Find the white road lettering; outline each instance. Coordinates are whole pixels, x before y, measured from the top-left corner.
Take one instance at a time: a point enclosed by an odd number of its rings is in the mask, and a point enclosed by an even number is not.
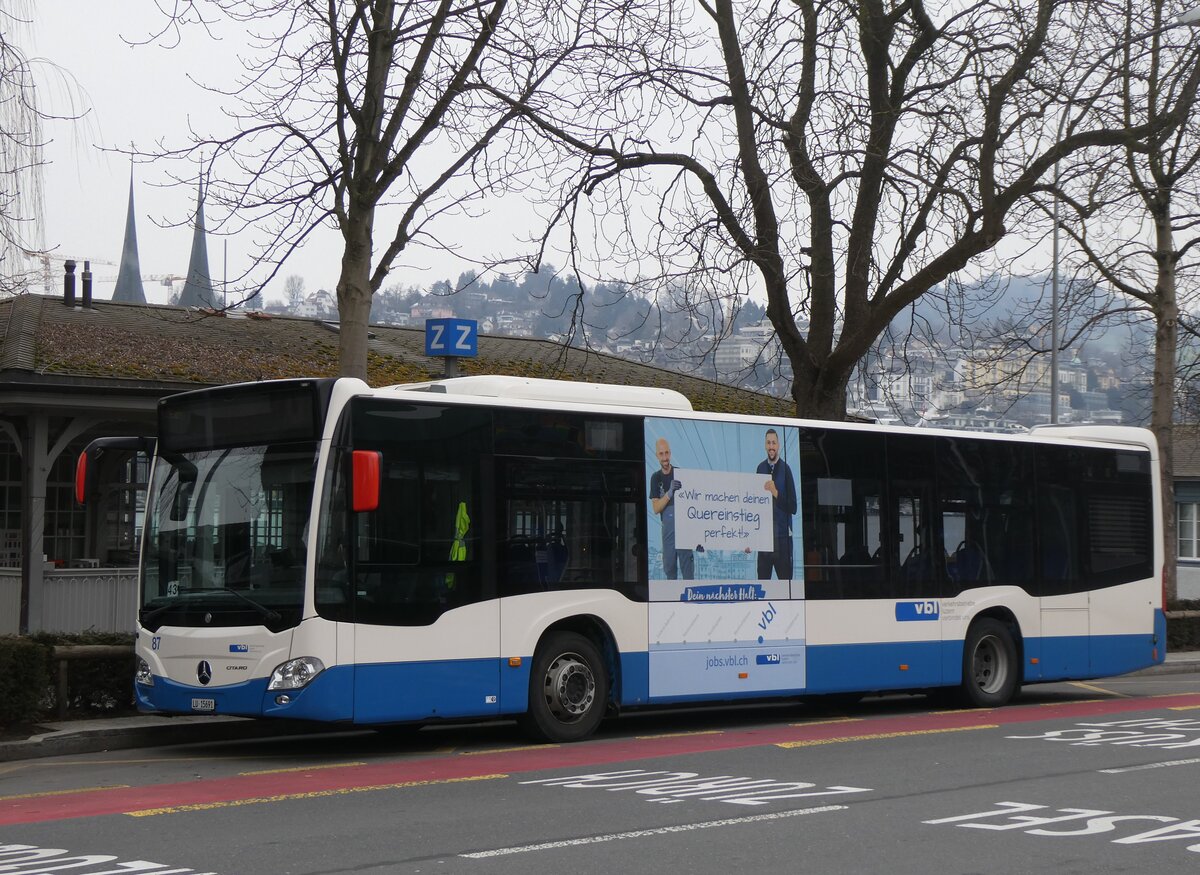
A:
[[[1102,722],[1079,723],[1070,728],[1049,730],[1045,732],[1032,735],[1013,735],[1006,738],[1017,740],[1039,740],[1071,744],[1075,746],[1127,746],[1170,749],[1200,747],[1200,720],[1185,719],[1141,718],[1137,719]]]
[[[1153,814],[1119,814],[1109,811],[1073,808],[1049,809],[1044,805],[1020,802],[998,802],[995,809],[922,821],[932,825],[952,825],[956,827],[999,831],[1020,830],[1029,835],[1058,838],[1098,835],[1116,832],[1129,825],[1147,822],[1167,824],[1159,827],[1112,839],[1112,843],[1130,845],[1177,840],[1194,841],[1200,838],[1200,820],[1182,820],[1174,816]],[[1046,829],[1050,824],[1063,824],[1072,821],[1077,822],[1067,829]],[[1186,846],[1186,851],[1200,853],[1200,842]],[[1035,816],[1027,813],[1033,811],[1046,812]]]
[[[780,782],[773,779],[727,776],[701,777],[698,773],[636,770],[584,774],[520,782],[526,785],[538,784],[576,789],[601,789],[609,791],[631,791],[639,795],[655,797],[647,801],[664,801],[660,796],[678,800],[690,798],[747,806],[760,806],[787,799],[808,798],[869,792],[871,788],[863,788],[837,785],[819,789],[811,782]]]
[[[0,844],[0,875],[39,875],[62,872],[66,872],[70,875],[134,875],[139,872],[148,875],[216,875],[216,873],[199,873],[190,868],[176,868],[166,864],[140,860],[117,862],[118,858],[112,855],[78,855],[66,849],[40,848],[36,846],[19,844]]]

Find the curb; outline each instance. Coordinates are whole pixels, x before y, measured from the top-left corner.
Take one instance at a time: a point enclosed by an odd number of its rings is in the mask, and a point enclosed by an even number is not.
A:
[[[1118,676],[1119,677],[1134,677],[1152,675],[1187,673],[1200,671],[1200,658],[1189,658],[1178,660],[1173,660],[1141,670]]]
[[[135,748],[253,740],[275,737],[310,734],[326,734],[356,730],[362,727],[231,717],[179,718],[147,716],[105,721],[78,721],[81,725],[59,724],[62,728],[53,728],[25,739],[0,742],[0,762]]]

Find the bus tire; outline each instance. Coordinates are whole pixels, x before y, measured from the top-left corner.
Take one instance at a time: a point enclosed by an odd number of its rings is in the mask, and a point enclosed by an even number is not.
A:
[[[546,637],[536,651],[531,671],[528,710],[520,721],[523,730],[537,740],[556,743],[577,741],[594,734],[605,714],[609,691],[609,680],[601,653],[592,641],[582,635],[572,632],[554,632]]]
[[[998,707],[1008,703],[1016,693],[1020,680],[1016,646],[1008,624],[986,617],[973,622],[969,629],[964,643],[963,674],[960,690],[960,698],[968,707]]]

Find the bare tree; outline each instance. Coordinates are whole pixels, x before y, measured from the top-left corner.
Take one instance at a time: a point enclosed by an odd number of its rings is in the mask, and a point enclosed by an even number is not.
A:
[[[586,158],[559,217],[580,238],[582,206],[589,197],[599,215],[623,206],[624,222],[595,219],[606,251],[664,265],[657,276],[689,280],[699,295],[766,294],[768,315],[794,373],[792,396],[799,414],[840,420],[846,414],[846,384],[855,366],[900,312],[994,247],[1027,217],[1030,198],[1058,161],[1084,149],[1114,149],[1172,129],[1189,114],[1200,70],[1194,63],[1176,93],[1152,116],[1112,118],[1086,113],[1059,139],[1053,125],[1068,104],[1085,108],[1119,94],[1123,84],[1107,70],[1069,64],[1070,58],[1113,51],[1108,32],[1076,28],[1077,0],[985,0],[930,9],[920,0],[778,0],[739,4],[731,0],[701,0],[696,20],[673,20],[673,32],[608,57],[605,68],[579,82],[603,81],[601,111],[583,120],[577,107],[590,105],[587,92],[566,90],[535,105],[512,98],[547,136],[569,144]],[[1087,0],[1098,19],[1123,7],[1118,2]],[[648,210],[637,196],[649,188],[658,196]]]
[[[579,48],[580,9],[544,0],[304,0],[182,0],[161,6],[170,19],[166,29],[154,38],[167,41],[187,25],[214,27],[229,21],[246,30],[253,42],[245,72],[231,89],[212,88],[230,99],[227,115],[236,130],[227,136],[198,135],[188,148],[165,153],[177,157],[205,156],[209,208],[227,211],[214,222],[220,232],[260,236],[254,292],[279,272],[284,261],[325,226],[341,234],[342,253],[337,290],[342,374],[366,377],[369,305],[398,258],[414,246],[453,249],[442,236],[446,220],[465,222],[492,197],[538,173],[540,142],[500,136],[518,114],[478,86],[485,81],[524,101],[531,99],[564,57]]]
[[[297,274],[292,274],[287,277],[284,284],[285,302],[289,310],[294,310],[300,306],[304,300],[305,282],[303,277]]]
[[[1175,562],[1177,538],[1173,482],[1174,458],[1173,430],[1178,397],[1180,330],[1195,332],[1198,326],[1191,312],[1200,298],[1197,252],[1200,239],[1200,120],[1190,115],[1182,125],[1153,132],[1108,153],[1082,152],[1063,170],[1054,193],[1068,208],[1071,219],[1060,226],[1073,244],[1067,259],[1099,286],[1115,292],[1115,300],[1104,314],[1105,319],[1148,323],[1154,332],[1150,424],[1158,439],[1163,484],[1162,505],[1167,552],[1166,569],[1168,597],[1176,596]],[[1160,118],[1195,94],[1194,70],[1197,53],[1195,33],[1171,25],[1182,7],[1160,2],[1126,0],[1118,14],[1094,22],[1123,50],[1094,62],[1121,86],[1113,103],[1092,105],[1090,112],[1107,112],[1114,121]],[[1151,35],[1144,43],[1136,34],[1149,26]],[[1062,123],[1069,132],[1076,118],[1066,116]]]
[[[14,38],[30,20],[31,10],[22,0],[0,1],[0,294],[12,294],[25,291],[29,281],[26,259],[41,254],[45,247],[41,231],[43,208],[41,177],[43,137],[42,122],[48,117],[39,106],[33,68],[25,53]]]

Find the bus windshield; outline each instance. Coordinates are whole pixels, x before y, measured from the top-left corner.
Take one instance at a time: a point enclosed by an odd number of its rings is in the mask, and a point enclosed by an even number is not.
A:
[[[290,442],[160,454],[149,493],[141,594],[140,621],[151,632],[162,626],[232,626],[263,625],[275,631],[296,625],[301,617],[304,593],[307,523],[310,513],[317,448],[316,442]]]

